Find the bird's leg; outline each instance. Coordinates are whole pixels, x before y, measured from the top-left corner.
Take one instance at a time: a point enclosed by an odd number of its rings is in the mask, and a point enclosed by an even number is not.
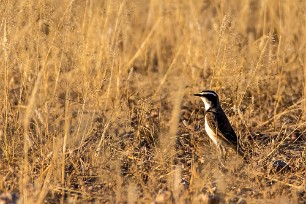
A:
[[[223,145],[219,145],[219,148],[223,159],[226,160],[227,156],[227,152],[225,147]]]
[[[224,146],[220,145],[218,145],[219,157],[218,155],[219,159],[219,160],[222,166],[225,167],[224,162],[225,164],[227,154],[226,149],[225,150]]]

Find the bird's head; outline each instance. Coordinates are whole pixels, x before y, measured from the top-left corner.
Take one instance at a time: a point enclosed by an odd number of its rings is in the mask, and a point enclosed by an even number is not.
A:
[[[218,95],[217,96],[216,92],[209,90],[203,90],[203,91],[197,94],[194,94],[194,96],[199,96],[202,100],[204,102],[205,108],[206,111],[211,108],[218,108],[216,107],[220,106]]]

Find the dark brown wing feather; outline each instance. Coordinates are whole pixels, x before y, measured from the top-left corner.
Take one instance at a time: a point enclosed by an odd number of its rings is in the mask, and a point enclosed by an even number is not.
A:
[[[217,131],[217,135],[220,140],[230,146],[237,151],[241,155],[243,155],[243,151],[238,142],[238,139],[227,117],[223,111],[221,108],[220,110],[216,111],[210,111],[206,112],[206,117],[208,121],[211,121],[208,123],[210,127],[211,128]]]

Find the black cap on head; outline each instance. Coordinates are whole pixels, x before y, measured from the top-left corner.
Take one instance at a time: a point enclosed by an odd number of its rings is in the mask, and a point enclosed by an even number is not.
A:
[[[216,94],[217,93],[211,90],[204,90],[200,92],[201,93],[195,94],[193,95],[201,97],[206,97],[210,95],[211,96],[216,97],[214,98],[218,98],[218,95]]]
[[[217,107],[219,103],[219,99],[217,93],[211,90],[203,90],[203,91],[197,94],[193,94],[196,96],[203,97],[207,100],[210,101],[211,106],[213,107]]]

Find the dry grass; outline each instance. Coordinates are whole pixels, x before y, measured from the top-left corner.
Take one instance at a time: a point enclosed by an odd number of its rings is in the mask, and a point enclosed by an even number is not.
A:
[[[128,0],[36,1],[13,1],[3,0],[0,5],[1,58],[0,105],[1,114],[0,119],[0,193],[12,193],[23,203],[82,203],[86,202],[129,203],[191,203],[278,203],[305,203],[306,139],[305,124],[306,64],[305,46],[306,40],[306,4],[302,1],[258,1],[254,0],[238,1],[184,1]],[[219,93],[222,103],[243,146],[250,154],[250,162],[244,163],[232,154],[222,169],[214,148],[203,132],[203,106],[201,100],[190,95],[203,89],[213,89]],[[291,167],[285,171],[276,171],[272,164],[277,160],[285,161]]]

